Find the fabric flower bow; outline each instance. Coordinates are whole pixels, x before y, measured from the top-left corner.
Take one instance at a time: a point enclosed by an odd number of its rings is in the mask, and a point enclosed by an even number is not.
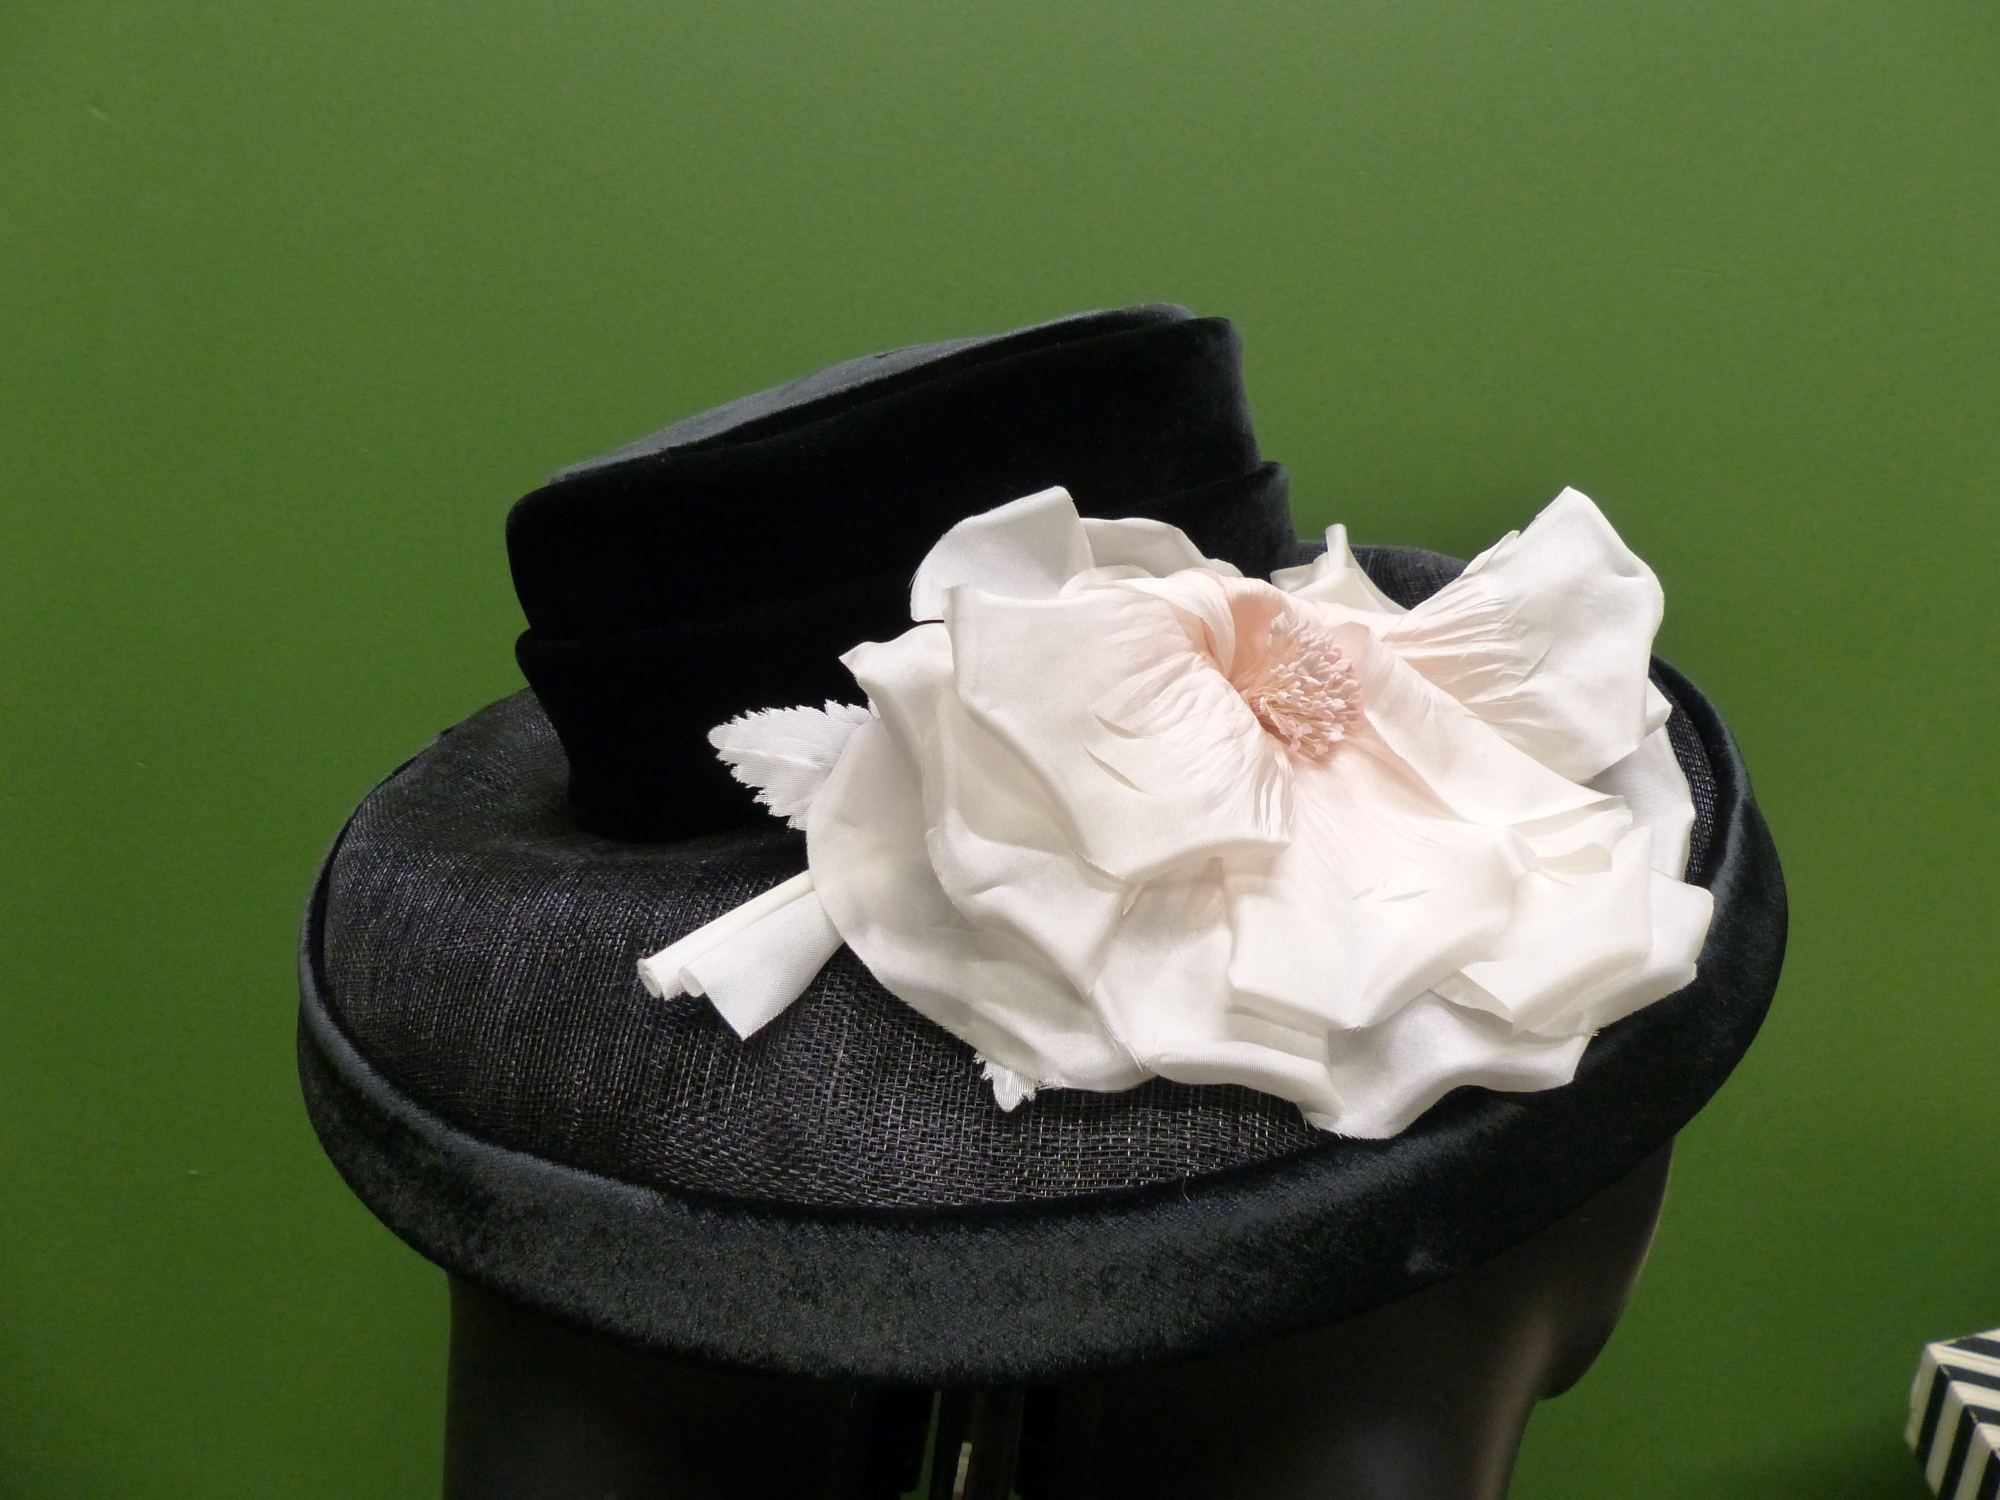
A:
[[[809,870],[640,962],[656,995],[703,994],[745,1038],[786,1008],[844,940],[888,990],[975,1049],[1003,1109],[1046,1087],[1122,1090],[1156,1075],[1193,1084],[1241,1084],[1294,1100],[1314,1125],[1354,1136],[1392,1136],[1457,1085],[1532,1091],[1568,1082],[1593,1031],[1689,983],[1713,908],[1708,891],[1683,883],[1693,805],[1663,728],[1670,708],[1646,676],[1663,602],[1658,582],[1585,495],[1567,489],[1523,532],[1503,538],[1436,595],[1407,612],[1374,588],[1334,526],[1323,557],[1260,582],[1200,553],[1180,530],[1156,521],[1083,519],[1058,487],[959,522],[935,545],[915,576],[908,633],[843,655],[870,704],[755,711],[710,734],[734,774],[807,836]]]

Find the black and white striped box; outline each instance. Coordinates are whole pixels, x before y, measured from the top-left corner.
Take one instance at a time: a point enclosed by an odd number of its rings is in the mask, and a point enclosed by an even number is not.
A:
[[[1910,1419],[1906,1435],[1932,1489],[1944,1500],[2000,1500],[2000,1328],[1978,1335],[1927,1345],[1910,1393]]]

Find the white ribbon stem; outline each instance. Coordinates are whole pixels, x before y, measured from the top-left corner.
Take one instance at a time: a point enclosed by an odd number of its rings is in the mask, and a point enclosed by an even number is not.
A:
[[[640,979],[650,993],[667,1000],[683,994],[706,997],[726,1023],[745,1040],[780,1014],[801,994],[842,943],[840,935],[831,925],[807,871],[778,885],[638,962]]]

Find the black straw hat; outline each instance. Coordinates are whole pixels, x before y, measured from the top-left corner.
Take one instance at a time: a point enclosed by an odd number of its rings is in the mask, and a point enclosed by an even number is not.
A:
[[[369,795],[336,842],[310,899],[302,942],[301,1068],[309,1111],[330,1156],[357,1193],[398,1234],[442,1266],[535,1308],[647,1348],[773,1372],[916,1385],[1019,1384],[1240,1345],[1362,1313],[1461,1271],[1538,1232],[1649,1157],[1703,1106],[1749,1045],[1774,991],[1785,938],[1783,879],[1735,744],[1708,701],[1665,663],[1653,669],[1697,814],[1686,878],[1714,893],[1715,912],[1692,985],[1602,1030],[1567,1086],[1519,1095],[1462,1087],[1389,1140],[1349,1140],[1313,1129],[1290,1103],[1243,1087],[1151,1081],[1119,1094],[1053,1090],[1004,1113],[972,1065],[971,1049],[901,1003],[843,948],[790,1010],[745,1042],[701,1002],[656,1000],[638,982],[634,962],[805,868],[804,838],[774,822],[716,759],[706,732],[743,711],[855,696],[838,654],[906,629],[910,574],[952,523],[1048,485],[1066,485],[1084,515],[1156,517],[1253,577],[1307,561],[1321,549],[1294,538],[1283,471],[1256,451],[1229,323],[1153,305],[859,359],[705,414],[559,476],[515,507],[507,539],[528,628],[518,654],[531,688],[456,725]],[[1359,548],[1357,558],[1384,594],[1410,606],[1455,577],[1462,563],[1409,547]]]

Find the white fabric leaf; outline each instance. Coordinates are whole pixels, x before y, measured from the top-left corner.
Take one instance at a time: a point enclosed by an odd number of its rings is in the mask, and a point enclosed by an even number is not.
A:
[[[821,710],[804,707],[760,710],[746,713],[710,731],[708,738],[737,781],[758,789],[756,799],[795,828],[804,829],[805,815],[855,729],[873,717],[870,708],[828,701]]]

